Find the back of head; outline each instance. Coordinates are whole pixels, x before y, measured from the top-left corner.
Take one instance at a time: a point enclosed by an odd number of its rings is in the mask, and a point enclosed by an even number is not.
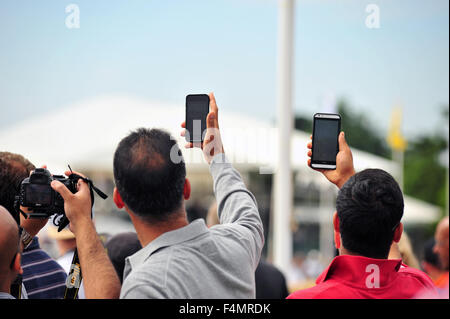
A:
[[[140,128],[127,136],[119,143],[114,156],[114,176],[117,189],[123,201],[132,212],[143,220],[150,223],[163,222],[168,220],[172,214],[178,211],[182,204],[186,173],[185,164],[180,151],[176,142],[169,134],[161,130]]]
[[[393,238],[396,226],[398,226],[403,215],[404,205],[403,196],[398,184],[391,175],[384,171],[379,169],[368,169],[358,173],[351,177],[341,189],[338,194],[336,206],[339,222],[339,227],[342,240],[342,244],[348,251],[365,257],[382,259],[387,258]]]
[[[439,258],[437,254],[433,251],[433,249],[435,245],[435,238],[431,238],[425,243],[424,248],[424,255],[423,260],[429,264],[437,268],[439,268],[440,267]]]
[[[19,233],[18,226],[16,222],[8,211],[4,207],[0,206],[0,281],[5,274],[6,274],[8,269],[11,268],[11,264],[15,255],[18,253],[19,245]]]
[[[35,169],[34,165],[22,156],[20,155],[7,152],[0,152],[0,205],[4,206],[17,220],[18,217],[14,209],[14,203],[15,197],[18,193],[20,188],[20,184],[25,178],[29,177],[30,172]]]
[[[118,275],[121,283],[123,279],[123,275],[125,264],[125,259],[141,249],[142,247],[140,243],[136,233],[130,232],[125,233],[121,233],[113,236],[105,243],[105,247],[107,250],[108,255]]]
[[[191,222],[198,219],[202,219],[206,221],[207,215],[207,211],[199,202],[195,202],[187,207],[186,208],[186,212],[188,221]]]

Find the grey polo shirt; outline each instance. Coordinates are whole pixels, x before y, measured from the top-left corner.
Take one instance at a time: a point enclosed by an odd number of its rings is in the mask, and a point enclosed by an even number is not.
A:
[[[222,153],[214,157],[210,166],[218,208],[219,219],[221,224],[208,228],[203,219],[199,219],[182,228],[164,233],[133,255],[127,258],[124,273],[124,278],[120,298],[169,298],[173,299],[196,298],[255,298],[255,270],[258,264],[264,241],[262,224],[254,197],[246,188],[240,175],[226,159]]]

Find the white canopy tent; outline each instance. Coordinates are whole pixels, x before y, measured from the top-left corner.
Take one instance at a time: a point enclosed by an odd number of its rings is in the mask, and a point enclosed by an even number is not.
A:
[[[77,170],[87,169],[92,170],[112,171],[113,154],[119,141],[133,130],[142,127],[163,129],[169,132],[177,141],[181,148],[187,164],[193,166],[206,168],[201,151],[184,149],[185,139],[180,136],[181,128],[180,124],[184,121],[184,105],[177,105],[118,96],[110,96],[96,98],[59,109],[55,112],[34,117],[6,129],[0,129],[0,149],[19,153],[30,159],[37,165],[46,164],[52,171],[61,172],[67,169],[67,163]],[[276,152],[278,151],[277,138],[277,129],[270,123],[248,116],[230,112],[219,104],[219,114],[222,138],[228,158],[243,167],[259,168],[261,173],[272,173],[275,169]],[[312,171],[306,166],[307,158],[307,144],[311,138],[307,133],[295,130],[292,142],[291,157],[293,169]],[[355,168],[359,170],[371,167],[381,168],[395,175],[398,166],[393,162],[377,156],[353,149]]]
[[[133,130],[140,127],[161,128],[171,133],[181,147],[188,170],[206,172],[208,168],[199,149],[190,150],[184,149],[185,139],[180,136],[181,128],[180,124],[185,120],[184,105],[176,105],[121,96],[103,96],[71,105],[51,113],[31,118],[11,127],[0,130],[0,151],[7,151],[22,154],[36,165],[46,164],[53,173],[62,174],[67,168],[67,164],[71,165],[72,169],[80,171],[97,171],[112,174],[113,155],[119,141]],[[221,132],[227,157],[243,172],[256,169],[262,174],[275,172],[276,156],[278,149],[276,127],[270,123],[248,116],[231,112],[218,101]],[[307,144],[310,138],[309,134],[295,130],[292,138],[291,161],[293,170],[299,172],[303,181],[312,181],[324,188],[331,186],[322,175],[307,167]],[[406,196],[404,221],[414,223],[428,223],[436,220],[439,215],[439,208]],[[392,161],[352,148],[355,167],[357,171],[367,168],[381,168],[395,176],[399,166]]]

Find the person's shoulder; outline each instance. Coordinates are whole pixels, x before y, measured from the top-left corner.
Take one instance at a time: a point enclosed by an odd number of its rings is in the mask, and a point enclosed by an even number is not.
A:
[[[434,290],[434,285],[430,277],[425,273],[420,270],[402,264],[402,265],[398,272],[402,279],[407,280],[413,280],[424,286],[426,288],[433,288]]]
[[[332,280],[328,280],[317,285],[313,287],[296,291],[289,295],[286,299],[326,299],[347,298],[351,297],[346,295],[348,295],[348,291],[342,289],[340,284]]]
[[[147,282],[134,282],[130,284],[126,284],[125,280],[121,289],[120,296],[121,299],[166,299],[171,297],[167,293],[165,288],[159,285],[153,283]]]
[[[158,286],[164,287],[166,282],[167,274],[168,268],[169,270],[168,264],[171,258],[167,258],[167,254],[162,254],[154,253],[151,258],[147,258],[140,264],[131,266],[131,268],[128,274],[124,279],[123,283],[123,287],[131,286],[131,287],[137,284],[142,283],[145,285],[150,284]]]
[[[143,263],[135,266],[124,279],[121,290],[120,298],[141,299],[150,299],[169,298],[166,288],[170,261],[171,258],[167,258],[167,254],[162,254],[155,253],[151,257],[146,259]]]

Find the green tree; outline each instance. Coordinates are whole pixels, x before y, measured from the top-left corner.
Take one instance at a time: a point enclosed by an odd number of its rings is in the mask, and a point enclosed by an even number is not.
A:
[[[344,100],[341,100],[338,104],[338,112],[341,116],[342,120],[341,128],[345,133],[347,141],[351,147],[386,158],[390,158],[391,154],[390,150],[385,140],[384,136],[379,136],[380,129],[373,126],[373,124],[367,117],[365,113],[359,113],[352,110]]]
[[[414,197],[439,206],[446,209],[446,200],[448,193],[446,182],[448,171],[447,167],[440,159],[445,152],[448,158],[448,138],[442,133],[442,127],[439,127],[437,131],[433,134],[422,135],[409,142],[408,148],[405,153],[404,180],[404,189],[405,193]],[[448,124],[448,105],[442,112],[444,121]]]
[[[448,195],[447,182],[447,177],[448,171],[446,167],[440,159],[445,152],[448,157],[448,128],[446,132],[442,132],[443,125],[435,133],[427,133],[408,141],[408,148],[405,153],[404,180],[404,190],[405,194],[444,208],[446,207],[446,199]],[[392,158],[392,152],[386,142],[386,135],[379,135],[380,129],[374,125],[363,112],[359,112],[352,110],[345,100],[341,100],[338,104],[338,112],[342,118],[342,130],[345,131],[347,141],[351,147],[379,156],[390,159]],[[295,119],[295,128],[310,133],[312,132],[312,116],[306,117],[297,115]],[[443,108],[442,117],[448,127],[449,114],[448,106]]]
[[[354,148],[364,151],[386,158],[390,158],[391,153],[384,138],[378,134],[379,130],[378,128],[374,127],[370,121],[364,113],[359,113],[352,110],[345,100],[341,100],[338,104],[338,112],[341,116],[341,129],[345,132],[347,141]],[[310,133],[312,132],[312,117],[306,117],[299,115],[297,115],[294,122],[295,129]]]

